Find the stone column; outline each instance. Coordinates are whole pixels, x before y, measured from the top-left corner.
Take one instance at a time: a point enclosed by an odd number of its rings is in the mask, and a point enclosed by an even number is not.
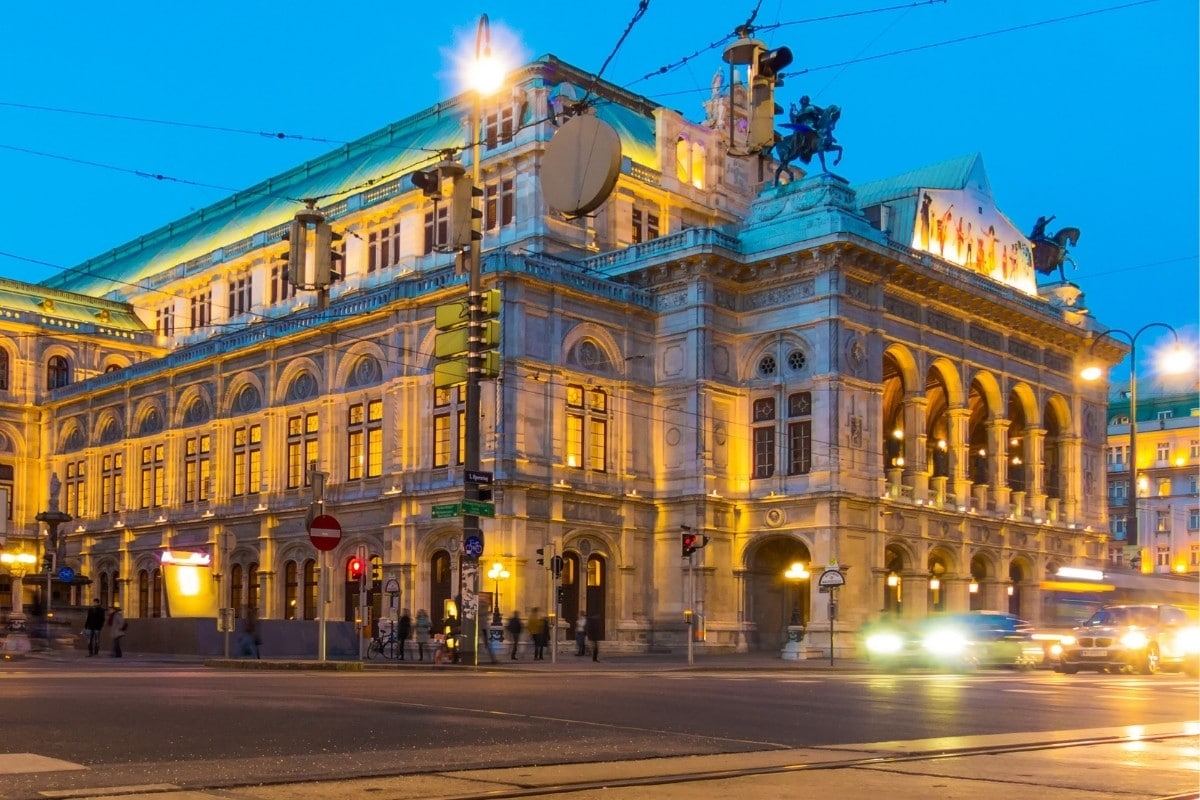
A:
[[[1082,437],[1076,436],[1063,436],[1060,442],[1060,490],[1062,494],[1060,506],[1060,520],[1069,524],[1078,522],[1079,516],[1079,506],[1083,480],[1082,471]],[[1136,487],[1131,484],[1131,490],[1136,491]],[[1134,475],[1132,469],[1129,474]]]
[[[1044,519],[1046,501],[1044,471],[1045,460],[1044,455],[1044,446],[1046,430],[1041,428],[1036,428],[1027,430],[1025,451],[1026,467],[1026,491],[1032,516],[1036,519]]]
[[[988,460],[991,474],[990,483],[995,499],[995,509],[1000,512],[1007,513],[1009,509],[1010,490],[1008,486],[1007,455],[1007,433],[1010,424],[1010,420],[997,418],[988,424]]]
[[[950,463],[950,484],[957,503],[962,507],[969,507],[970,501],[971,484],[969,442],[969,410],[964,408],[947,410],[948,424],[948,455]]]
[[[902,615],[906,618],[923,618],[929,614],[929,576],[923,572],[905,572],[901,577],[901,583]]]
[[[902,414],[904,422],[904,430],[903,453],[905,461],[904,465],[903,484],[912,488],[914,500],[926,500],[928,496],[927,446],[926,423],[927,398],[922,394],[909,393],[905,398],[902,405]]]

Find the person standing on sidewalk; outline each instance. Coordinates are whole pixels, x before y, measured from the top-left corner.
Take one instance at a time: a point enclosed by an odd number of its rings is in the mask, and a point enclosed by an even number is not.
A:
[[[587,616],[586,611],[581,611],[575,622],[575,634],[577,649],[576,656],[580,657],[585,655],[586,651]]]
[[[588,639],[592,644],[592,661],[598,661],[599,647],[599,642],[602,636],[602,625],[599,614],[592,614],[586,617],[586,634]]]
[[[517,651],[521,634],[524,626],[518,612],[514,611],[507,624],[506,629],[512,639],[511,660],[517,660]]]
[[[527,625],[530,637],[532,641],[534,653],[533,660],[544,660],[544,651],[546,644],[547,621],[540,614],[540,609],[535,607],[531,612]]]
[[[100,636],[105,623],[105,614],[100,599],[96,598],[86,614],[84,630],[88,645],[88,656],[99,655],[100,641]]]
[[[122,644],[127,628],[127,623],[119,606],[114,605],[109,616],[108,622],[112,629],[113,657],[118,658],[122,658]]]
[[[399,653],[399,660],[405,660],[405,651],[407,642],[412,632],[412,620],[407,609],[403,609],[395,627],[395,633],[397,649]]]
[[[431,619],[425,609],[419,609],[415,621],[415,638],[418,654],[420,662],[424,660],[425,650],[426,645],[430,640],[432,625]]]

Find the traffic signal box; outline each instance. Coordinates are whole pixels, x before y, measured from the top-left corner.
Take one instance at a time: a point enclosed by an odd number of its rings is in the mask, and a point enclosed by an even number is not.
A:
[[[333,261],[342,259],[342,255],[333,251],[333,242],[341,240],[343,235],[334,232],[321,211],[311,206],[296,215],[282,238],[288,242],[289,250],[283,254],[287,261],[289,282],[297,289],[308,290],[324,290],[330,285],[333,271]]]
[[[683,557],[690,557],[696,550],[706,546],[709,542],[709,537],[694,533],[689,526],[681,526],[681,553]]]
[[[434,385],[439,388],[450,387],[465,382],[471,368],[470,357],[472,338],[476,339],[477,369],[481,379],[496,378],[500,371],[500,324],[501,298],[499,289],[490,289],[464,301],[438,306],[435,310],[435,327],[439,332],[435,339],[435,357],[439,360],[434,369]],[[472,304],[476,310],[472,314]]]
[[[356,556],[351,558],[348,563],[348,578],[353,581],[361,581],[365,573],[365,563],[363,559]]]
[[[782,82],[778,73],[792,63],[793,56],[789,48],[782,47],[771,50],[762,49],[756,54],[751,90],[749,130],[750,148],[755,149],[773,146],[775,136],[774,117],[783,111],[776,103],[774,97],[776,86]]]

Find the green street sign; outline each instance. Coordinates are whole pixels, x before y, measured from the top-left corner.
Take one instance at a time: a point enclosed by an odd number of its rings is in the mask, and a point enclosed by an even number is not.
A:
[[[493,518],[495,515],[495,508],[494,503],[468,499],[464,499],[461,504],[461,509],[464,514]]]
[[[452,518],[461,516],[462,512],[461,504],[455,503],[453,504],[433,505],[431,511],[431,517],[434,519]]]

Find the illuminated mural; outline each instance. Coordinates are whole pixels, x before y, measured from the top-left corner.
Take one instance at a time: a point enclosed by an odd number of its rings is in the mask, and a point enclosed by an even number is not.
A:
[[[995,207],[989,195],[968,189],[958,190],[921,189],[918,193],[918,203],[911,246],[1002,282],[1031,295],[1037,294],[1031,242]]]

